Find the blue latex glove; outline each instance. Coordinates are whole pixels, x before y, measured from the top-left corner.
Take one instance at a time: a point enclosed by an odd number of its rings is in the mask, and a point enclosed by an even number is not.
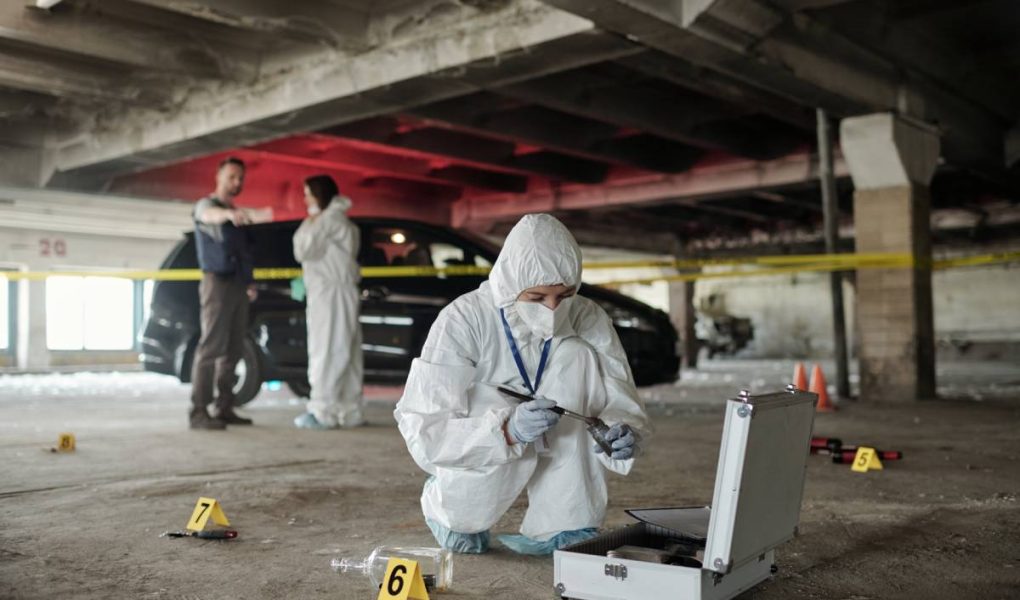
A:
[[[604,436],[606,441],[610,443],[613,449],[611,458],[621,460],[633,458],[639,449],[637,433],[628,425],[623,423],[618,423],[611,426]],[[603,453],[602,449],[598,444],[594,444],[594,449],[595,453]]]
[[[520,443],[532,442],[555,425],[560,420],[560,415],[550,409],[557,405],[554,401],[541,398],[518,404],[508,420],[507,432],[515,440]]]
[[[597,528],[586,528],[582,529],[560,532],[547,541],[534,540],[523,535],[500,535],[496,538],[504,545],[516,553],[537,556],[545,556],[551,554],[556,550],[591,538],[597,535]]]

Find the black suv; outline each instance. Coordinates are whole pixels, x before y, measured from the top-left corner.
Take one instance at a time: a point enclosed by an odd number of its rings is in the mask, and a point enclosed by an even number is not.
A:
[[[438,312],[455,298],[478,287],[485,276],[438,276],[434,277],[388,277],[366,278],[361,282],[362,294],[361,321],[366,382],[403,383],[413,358],[417,357]],[[242,361],[238,365],[235,392],[239,405],[254,399],[264,381],[283,380],[300,397],[308,394],[305,311],[305,303],[292,300],[290,280],[258,280],[259,297],[251,306],[249,336],[245,342]],[[441,267],[457,265],[492,266],[499,250],[483,240],[442,227],[412,221],[378,218],[354,218],[361,231],[359,262],[362,267],[412,265]],[[154,286],[150,316],[143,331],[141,360],[146,370],[177,376],[183,383],[190,380],[192,360],[200,332],[198,281],[160,281]],[[639,386],[674,380],[678,371],[677,334],[664,312],[605,288],[583,285],[579,293],[599,303],[611,315]],[[298,220],[252,226],[256,266],[260,268],[299,268],[292,254],[292,236],[299,224]],[[194,233],[188,233],[165,260],[162,269],[197,269]]]

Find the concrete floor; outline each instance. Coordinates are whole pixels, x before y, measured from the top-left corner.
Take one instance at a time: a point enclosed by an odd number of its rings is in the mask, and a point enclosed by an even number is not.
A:
[[[266,392],[247,410],[257,426],[220,432],[191,432],[185,427],[188,387],[154,374],[107,374],[0,376],[0,598],[375,598],[366,580],[333,575],[327,564],[333,555],[365,555],[376,545],[434,545],[420,518],[417,498],[424,478],[408,456],[389,414],[399,389],[371,389],[370,426],[346,432],[298,432],[289,425],[302,406],[284,391]],[[953,400],[880,406],[849,404],[837,413],[818,415],[815,433],[905,452],[905,460],[863,476],[816,456],[810,459],[799,537],[778,550],[779,575],[742,597],[755,599],[1020,598],[1020,418],[1020,366],[991,363],[940,365],[941,392]],[[791,362],[714,361],[675,384],[642,390],[659,430],[630,477],[610,477],[609,528],[629,523],[624,508],[698,504],[710,501],[722,421],[720,401],[742,388],[763,391],[777,388],[790,376]],[[489,555],[455,558],[453,591],[437,597],[491,599],[552,598],[552,560],[518,557],[497,546]],[[182,529],[198,496],[217,497],[241,538],[230,542],[159,538],[164,530]],[[78,452],[64,455],[48,452],[62,430],[77,434]],[[498,532],[514,531],[523,513],[522,499],[498,525]]]

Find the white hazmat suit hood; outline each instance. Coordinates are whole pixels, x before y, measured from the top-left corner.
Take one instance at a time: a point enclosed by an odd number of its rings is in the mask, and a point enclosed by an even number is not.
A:
[[[549,215],[527,215],[512,229],[486,283],[445,307],[433,325],[419,357],[414,360],[395,417],[413,459],[432,477],[423,491],[421,502],[424,516],[455,532],[472,533],[489,530],[524,490],[528,490],[529,508],[519,531],[527,537],[544,542],[558,533],[602,525],[607,498],[604,469],[626,474],[635,460],[615,460],[593,452],[591,439],[579,421],[563,419],[547,433],[550,452],[539,457],[531,444],[508,443],[503,427],[517,403],[497,393],[495,386],[505,385],[527,393],[522,374],[515,361],[499,312],[504,312],[523,366],[539,394],[568,409],[602,418],[607,424],[626,423],[648,438],[648,420],[634,386],[626,357],[608,315],[588,298],[578,297],[562,305],[564,317],[549,345],[548,361],[540,382],[537,375],[545,340],[533,333],[514,308],[519,293],[531,287],[562,284],[577,288],[581,281],[581,254],[575,240],[561,223]]]
[[[503,308],[511,306],[522,291],[533,287],[563,284],[577,290],[581,281],[581,251],[575,240],[563,224],[548,214],[525,215],[508,234],[504,246],[489,275],[490,288],[496,307]]]

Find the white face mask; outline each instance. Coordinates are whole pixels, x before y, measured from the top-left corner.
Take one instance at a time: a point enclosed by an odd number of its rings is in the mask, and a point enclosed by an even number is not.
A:
[[[320,208],[317,204],[314,204],[308,207],[307,212],[309,216],[313,216],[317,215],[321,213],[321,209]]]
[[[527,326],[533,335],[543,340],[553,337],[556,332],[560,330],[562,325],[568,318],[572,297],[562,299],[556,309],[552,310],[540,303],[519,301],[515,302],[515,308],[517,313]]]

